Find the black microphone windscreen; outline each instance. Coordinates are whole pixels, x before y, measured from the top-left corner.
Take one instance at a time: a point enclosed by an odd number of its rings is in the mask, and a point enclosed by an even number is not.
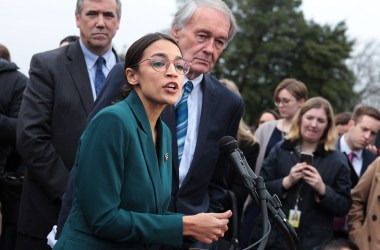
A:
[[[221,153],[225,155],[238,148],[237,142],[233,137],[229,136],[225,136],[221,138],[218,143],[219,145],[219,149]]]

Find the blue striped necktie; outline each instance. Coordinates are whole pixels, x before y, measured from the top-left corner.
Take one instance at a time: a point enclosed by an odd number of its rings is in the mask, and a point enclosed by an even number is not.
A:
[[[189,95],[193,88],[193,85],[191,81],[188,81],[184,86],[184,91],[180,101],[179,102],[176,107],[176,118],[177,123],[176,130],[177,134],[178,156],[179,163],[180,163],[182,156],[187,132],[188,118],[188,109],[187,100]]]
[[[103,64],[104,66],[106,62],[104,58],[99,56],[96,62],[95,82],[95,87],[96,95],[98,96],[104,84],[105,78],[105,76],[103,72]]]

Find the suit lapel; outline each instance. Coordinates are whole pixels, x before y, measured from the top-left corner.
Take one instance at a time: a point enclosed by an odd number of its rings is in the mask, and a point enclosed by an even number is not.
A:
[[[75,42],[73,45],[68,48],[67,56],[68,60],[66,64],[69,72],[72,78],[78,92],[81,98],[82,103],[85,110],[88,115],[91,111],[94,103],[94,98],[92,93],[91,84],[88,72],[87,67],[82,50],[80,46],[79,42]],[[116,58],[116,62],[119,62],[121,59],[117,54],[115,50],[112,47],[112,52],[114,53]]]
[[[362,158],[362,166],[360,174],[361,177],[367,169],[370,164],[375,160],[376,156],[371,153],[371,152],[366,149],[363,149]]]
[[[168,140],[167,135],[163,131],[163,122],[161,119],[157,122],[158,126],[158,138],[159,138],[157,150],[158,165],[159,175],[157,175],[159,183],[156,189],[157,201],[158,205],[158,212],[161,214],[165,212],[161,210],[166,208],[168,204],[163,204],[169,201],[170,196],[167,196],[168,200],[166,200],[166,195],[169,194],[172,187],[172,182],[171,173],[172,171],[170,161],[173,160],[168,157],[172,157],[173,154],[170,154],[171,150],[170,147],[171,145],[166,143]]]
[[[157,212],[161,211],[159,204],[161,195],[161,191],[160,187],[161,183],[161,177],[160,168],[158,162],[163,165],[163,159],[157,159],[157,155],[153,141],[150,126],[144,107],[135,91],[132,90],[127,99],[128,104],[131,106],[131,109],[134,114],[136,118],[138,123],[138,127],[137,131],[140,142],[141,149],[145,159],[145,163],[155,192],[156,208]],[[162,129],[160,129],[160,136],[162,133]]]
[[[210,114],[214,113],[217,108],[218,102],[218,89],[215,85],[215,82],[209,79],[209,75],[205,74],[201,84],[202,89],[203,93],[202,102],[202,107],[199,128],[197,140],[197,143],[194,154],[194,158],[203,150],[201,145],[205,145],[206,140],[209,133],[212,128],[210,124],[214,124],[213,118]]]
[[[172,158],[174,174],[178,177],[179,176],[178,169],[179,166],[178,161],[178,148],[177,144],[176,127],[176,116],[174,106],[171,106],[167,105],[161,115],[162,119],[169,128],[171,132],[172,136],[172,150],[173,160]]]
[[[67,56],[68,60],[66,64],[69,72],[72,78],[78,92],[81,98],[81,101],[87,114],[89,114],[92,108],[94,101],[93,95],[92,94],[91,85],[86,64],[82,50],[81,50],[79,42],[75,42],[73,45],[68,48]]]
[[[202,90],[203,94],[202,101],[202,107],[199,125],[199,129],[197,137],[197,142],[194,153],[191,165],[181,187],[185,187],[188,180],[189,180],[191,175],[195,174],[199,174],[199,170],[195,167],[199,161],[200,156],[201,158],[202,151],[204,151],[204,145],[207,145],[207,141],[208,135],[213,128],[212,126],[213,122],[213,117],[209,115],[214,113],[218,106],[218,89],[215,85],[215,82],[209,78],[209,75],[205,74],[202,80],[201,85]]]

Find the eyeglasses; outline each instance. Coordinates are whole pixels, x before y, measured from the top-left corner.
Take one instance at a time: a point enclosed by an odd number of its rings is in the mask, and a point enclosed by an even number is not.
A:
[[[278,106],[276,107],[280,106],[281,103],[283,106],[288,106],[292,101],[293,103],[293,100],[287,99],[279,99],[274,101],[275,106]]]
[[[169,60],[167,58],[159,56],[153,56],[153,57],[145,59],[141,61],[133,67],[137,66],[145,61],[149,60],[152,67],[155,71],[160,72],[165,72],[168,68],[171,62],[174,65],[176,72],[182,75],[186,74],[190,71],[191,63],[183,59],[179,59]]]

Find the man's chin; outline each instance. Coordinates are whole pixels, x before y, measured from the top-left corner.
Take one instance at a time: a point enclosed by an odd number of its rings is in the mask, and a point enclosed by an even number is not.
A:
[[[203,63],[197,63],[193,65],[192,63],[190,72],[198,74],[198,75],[203,74],[209,73],[212,69],[213,68],[209,65],[211,64]]]

